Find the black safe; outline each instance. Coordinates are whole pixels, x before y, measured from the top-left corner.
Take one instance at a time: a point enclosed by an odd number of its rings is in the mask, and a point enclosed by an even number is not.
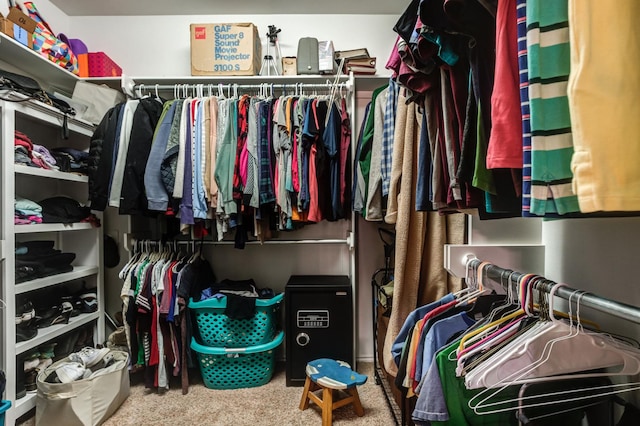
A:
[[[349,277],[337,275],[292,275],[285,288],[286,386],[303,386],[306,378],[305,368],[309,361],[320,358],[328,358],[345,361],[355,368],[354,350],[353,311],[352,289]]]

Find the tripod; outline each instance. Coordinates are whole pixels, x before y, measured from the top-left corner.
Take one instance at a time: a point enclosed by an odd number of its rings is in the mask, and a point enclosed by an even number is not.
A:
[[[269,25],[269,32],[266,34],[269,40],[267,47],[267,54],[263,58],[261,69],[259,74],[263,76],[269,76],[274,75],[276,76],[281,75],[280,65],[281,61],[281,54],[277,34],[282,31],[273,25]],[[275,58],[271,54],[271,46],[273,46],[275,50]]]

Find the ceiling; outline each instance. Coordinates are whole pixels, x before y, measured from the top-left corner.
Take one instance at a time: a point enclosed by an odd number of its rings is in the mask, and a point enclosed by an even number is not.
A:
[[[288,0],[160,0],[51,0],[51,2],[69,16],[124,16],[147,15],[234,15],[257,14],[389,14],[398,15],[402,13],[408,2],[399,2],[391,0],[300,0],[296,1]]]

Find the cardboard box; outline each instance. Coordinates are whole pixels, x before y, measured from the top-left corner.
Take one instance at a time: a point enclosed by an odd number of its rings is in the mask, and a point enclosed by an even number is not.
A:
[[[16,8],[11,8],[7,17],[5,19],[0,13],[0,28],[3,33],[19,42],[27,47],[32,48],[33,46],[33,34],[37,25],[35,21]]]
[[[261,65],[261,54],[262,48],[257,28],[253,23],[222,23],[220,24],[191,24],[191,72],[192,76],[213,75],[258,75]]]
[[[296,75],[297,73],[297,66],[296,57],[284,57],[282,60],[283,71],[283,75]]]
[[[122,69],[107,55],[103,52],[88,52],[88,72],[90,77],[114,77],[122,75]]]

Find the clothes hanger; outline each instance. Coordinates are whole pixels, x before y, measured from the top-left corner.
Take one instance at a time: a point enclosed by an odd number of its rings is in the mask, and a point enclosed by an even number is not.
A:
[[[547,407],[552,405],[591,400],[611,396],[615,396],[621,393],[630,392],[640,390],[640,382],[633,382],[631,383],[618,383],[596,386],[585,387],[568,390],[544,393],[514,398],[502,399],[499,401],[490,402],[480,406],[476,406],[473,410],[476,414],[481,415],[492,414],[529,408],[542,407]],[[593,404],[588,404],[581,406],[572,406],[571,411],[602,403],[604,399]],[[564,413],[567,410],[563,410],[552,412],[547,417],[551,415]],[[586,393],[586,395],[580,396],[570,396],[582,393]],[[538,399],[544,399],[540,402],[531,402]],[[507,405],[502,408],[489,408]],[[523,405],[522,401],[529,401]]]
[[[465,347],[465,345],[470,338],[480,333],[485,329],[495,325],[504,324],[508,321],[513,319],[526,313],[526,311],[523,304],[521,308],[509,314],[495,320],[469,333],[462,337],[459,346],[459,350],[462,351]],[[536,275],[531,274],[527,274],[520,278],[526,282]]]
[[[512,327],[512,320],[531,318],[526,312],[525,308],[527,301],[526,294],[529,294],[529,287],[535,275],[531,274],[527,274],[518,278],[518,282],[519,298],[521,302],[517,310],[502,316],[498,319],[491,322],[484,326],[486,328],[497,325],[507,326]],[[531,327],[527,327],[519,333],[514,335],[510,334],[513,340],[507,340],[503,346],[504,338],[497,341],[487,340],[485,345],[480,349],[487,350],[495,346],[501,347],[491,355],[488,359],[500,356],[510,349],[515,343],[525,338],[527,332],[531,332],[541,325],[535,322]],[[473,370],[467,373],[464,380],[470,389],[469,382],[473,383],[474,378],[492,365],[490,362],[484,362],[474,366]],[[461,339],[461,343],[456,352],[461,353],[466,348],[465,343]],[[478,348],[474,353],[481,352]],[[476,331],[484,329],[479,327]],[[473,353],[466,357],[465,359],[469,358]],[[496,337],[501,336],[496,333]]]
[[[505,385],[527,383],[564,378],[597,377],[606,376],[634,375],[640,373],[640,350],[601,333],[584,330],[580,324],[579,311],[579,303],[585,292],[577,291],[569,297],[577,296],[577,320],[575,324],[570,316],[570,324],[556,318],[550,309],[551,324],[518,347],[519,352],[514,352],[504,359],[493,361],[500,362],[500,368],[486,370],[477,384],[492,389]],[[618,370],[604,373],[588,371],[614,367],[618,367]],[[561,284],[553,287],[552,292],[556,290]],[[525,367],[513,368],[517,365],[525,365]],[[585,357],[585,352],[591,356]]]
[[[530,335],[538,333],[547,324],[542,321],[538,321],[518,334],[498,351],[494,353],[491,357],[485,360],[486,362],[480,365],[475,368],[465,376],[465,383],[468,388],[476,389],[483,386],[479,382],[487,370],[491,370],[495,367],[495,363],[499,363],[501,359],[508,356],[519,347],[522,342],[526,342]],[[520,307],[519,311],[525,311],[525,315],[521,318],[532,318],[531,313],[528,307],[529,303],[529,298],[534,294],[530,290],[536,282],[537,276],[533,276],[529,278],[525,275],[519,279],[518,284]]]
[[[507,340],[518,331],[522,317],[517,317],[501,327],[499,323],[476,336],[480,336],[480,339],[473,338],[466,342],[466,347],[462,350],[459,349],[451,354],[455,354],[458,360],[458,369],[461,371],[466,360],[471,357]],[[510,285],[507,288],[507,305],[513,302],[513,292]],[[491,316],[496,310],[492,310],[488,316],[490,322],[493,317]],[[501,280],[504,278],[501,275]]]

